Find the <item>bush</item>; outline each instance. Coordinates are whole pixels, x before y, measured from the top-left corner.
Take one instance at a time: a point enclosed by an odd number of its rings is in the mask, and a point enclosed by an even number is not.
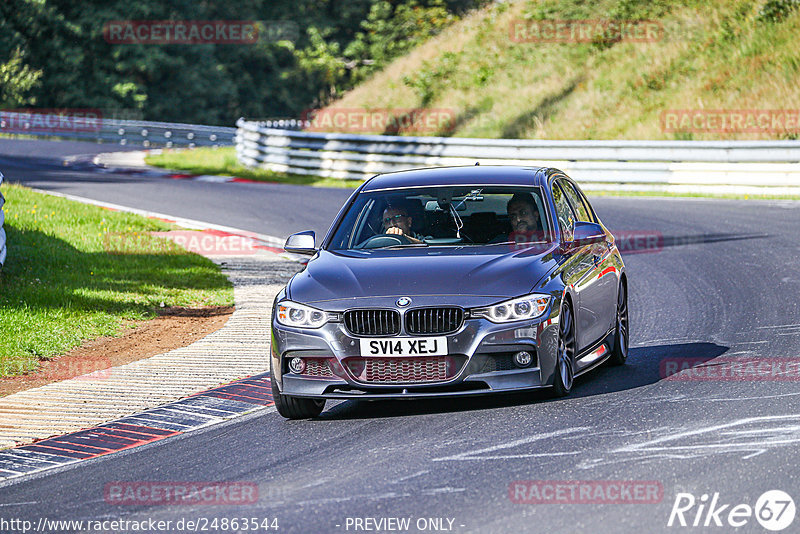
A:
[[[760,10],[758,16],[759,20],[769,22],[779,22],[785,18],[800,6],[800,0],[767,0]]]

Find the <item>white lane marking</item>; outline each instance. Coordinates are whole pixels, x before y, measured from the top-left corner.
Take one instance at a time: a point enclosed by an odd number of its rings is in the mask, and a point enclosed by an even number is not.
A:
[[[730,398],[695,398],[690,400],[698,401],[719,402],[741,401],[745,401],[767,399],[789,397],[796,396],[800,395],[800,391],[795,393],[791,393],[771,395],[759,396],[744,397]]]
[[[412,497],[419,494],[429,496],[465,492],[467,488],[441,487],[436,488],[429,488],[423,489],[418,492],[394,492],[392,491],[376,495],[372,494],[366,494],[354,495],[343,497],[332,497],[299,501],[292,501],[293,505],[299,506],[351,502],[352,501],[362,502],[366,500],[372,501]],[[286,501],[274,501],[267,504],[273,506],[286,504]]]
[[[744,452],[749,453],[761,453],[770,448],[800,442],[800,413],[790,415],[751,417],[735,421],[677,433],[616,449],[611,453],[649,453],[664,452],[691,457],[708,454]],[[699,438],[706,443],[690,444],[686,443],[693,438]],[[751,425],[764,425],[760,428],[742,428]]]
[[[178,217],[172,215],[135,208],[107,202],[99,201],[83,197],[40,189],[34,188],[30,190],[40,193],[67,199],[82,203],[140,215],[150,217],[170,220],[181,226],[186,228],[203,230],[210,229],[257,238],[270,246],[282,249],[285,242],[284,238],[252,232],[232,227],[190,219]]]
[[[318,504],[341,503],[356,500],[382,500],[387,499],[411,497],[412,493],[405,493],[389,492],[384,494],[374,495],[366,494],[349,496],[347,497],[333,497],[300,501],[297,501],[293,504],[300,506]]]
[[[458,493],[466,491],[466,488],[440,487],[442,488],[434,488],[422,490],[422,494],[425,495],[432,496],[436,495],[454,493]]]
[[[450,456],[432,459],[434,461],[490,460],[528,458],[579,454],[581,451],[575,451],[548,453],[538,453],[507,455],[501,455],[479,456],[484,454],[512,448],[547,439],[591,430],[589,427],[576,427],[526,437],[509,442],[476,450],[463,452]]]
[[[800,413],[789,415],[750,417],[723,424],[717,424],[691,430],[671,431],[667,435],[635,444],[629,445],[609,451],[607,456],[583,460],[575,466],[580,469],[592,469],[602,465],[661,460],[682,460],[702,458],[722,454],[739,454],[741,460],[747,460],[763,454],[772,449],[800,443]]]
[[[301,489],[305,489],[314,487],[319,486],[332,481],[334,479],[328,478],[322,478],[317,480],[316,480],[309,483],[300,487]]]
[[[423,470],[413,474],[402,477],[395,480],[394,483],[398,483],[406,481],[416,477],[424,475],[430,472],[429,470]]]
[[[218,183],[225,183],[233,181],[234,177],[229,176],[209,175],[200,175],[192,178],[193,180],[205,182]]]

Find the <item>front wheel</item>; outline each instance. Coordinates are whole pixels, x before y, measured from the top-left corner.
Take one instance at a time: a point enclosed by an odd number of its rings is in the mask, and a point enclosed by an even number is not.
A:
[[[562,308],[559,320],[559,330],[558,347],[555,373],[552,392],[553,396],[560,397],[568,395],[572,388],[574,380],[574,359],[576,351],[575,324],[569,303],[565,302]]]
[[[280,393],[275,380],[271,374],[270,379],[273,398],[278,412],[281,416],[290,419],[305,419],[317,417],[323,411],[325,404],[325,399],[312,399],[293,397]]]
[[[618,294],[617,309],[616,326],[614,338],[614,346],[609,361],[610,365],[622,365],[626,362],[629,350],[629,322],[626,285],[620,283]]]

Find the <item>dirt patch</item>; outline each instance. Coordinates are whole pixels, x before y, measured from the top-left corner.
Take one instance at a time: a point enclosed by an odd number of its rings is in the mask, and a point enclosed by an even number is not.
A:
[[[126,328],[124,334],[119,337],[105,337],[90,341],[50,361],[43,361],[36,372],[14,377],[0,379],[0,397],[28,389],[90,373],[95,377],[103,376],[111,368],[186,346],[222,328],[233,312],[234,307],[214,307],[193,309],[172,307],[159,310],[159,317],[153,320],[136,323],[133,329]]]

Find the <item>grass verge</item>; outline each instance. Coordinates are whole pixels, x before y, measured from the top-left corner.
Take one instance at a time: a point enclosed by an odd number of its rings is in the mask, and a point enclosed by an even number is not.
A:
[[[52,359],[87,340],[120,334],[130,322],[156,318],[156,310],[164,306],[204,307],[233,305],[232,285],[214,263],[149,233],[173,229],[173,225],[135,215],[112,211],[34,192],[24,187],[6,184],[2,188],[7,200],[5,207],[8,257],[0,277],[0,377],[19,375],[36,369],[39,361]]]
[[[360,180],[348,180],[279,173],[263,169],[256,169],[245,167],[238,163],[234,147],[221,147],[219,148],[200,148],[181,150],[166,150],[160,153],[148,155],[145,159],[146,164],[169,169],[186,171],[195,174],[224,175],[259,181],[325,187],[349,188],[353,189],[362,183]]]
[[[556,139],[668,139],[691,140],[738,139],[798,139],[797,122],[738,127],[702,125],[689,121],[668,128],[663,113],[673,110],[719,110],[719,117],[737,110],[773,110],[795,116],[800,93],[800,61],[797,50],[800,15],[796,2],[788,0],[595,0],[522,0],[514,2],[494,2],[464,18],[380,71],[319,113],[320,117],[337,110],[427,109],[448,111],[455,119],[436,133],[461,137]],[[654,21],[660,31],[656,37],[641,40],[605,38],[603,32],[589,31],[588,38],[556,29],[551,35],[559,36],[551,43],[544,28],[569,20],[588,23],[602,21]],[[784,15],[772,18],[763,16],[766,5],[783,6]]]

